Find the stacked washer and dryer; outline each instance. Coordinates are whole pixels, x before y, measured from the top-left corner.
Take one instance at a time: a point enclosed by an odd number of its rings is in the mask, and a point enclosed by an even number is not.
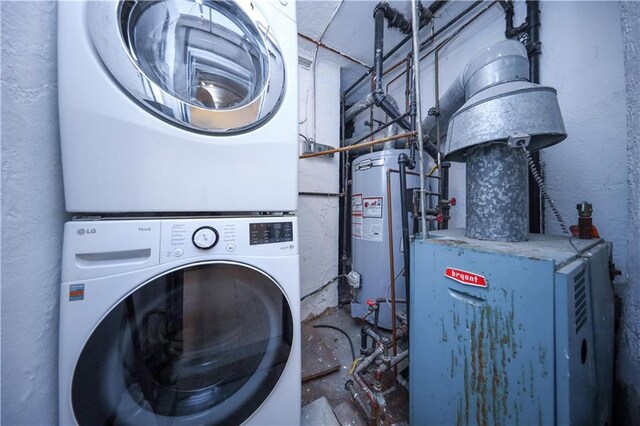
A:
[[[59,424],[300,424],[300,328],[297,208],[297,30],[294,0],[190,0],[61,2],[59,6],[59,104],[66,208],[75,218],[65,225],[60,310],[59,379]]]

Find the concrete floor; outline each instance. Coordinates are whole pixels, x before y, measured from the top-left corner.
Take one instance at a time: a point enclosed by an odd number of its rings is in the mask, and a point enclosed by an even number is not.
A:
[[[326,345],[331,349],[342,366],[339,370],[322,377],[302,383],[302,406],[308,404],[322,397],[326,397],[342,425],[364,425],[368,424],[367,418],[357,403],[353,401],[350,394],[345,388],[345,383],[352,378],[348,373],[352,363],[351,352],[346,337],[341,333],[332,329],[316,328],[317,333],[321,336]],[[303,341],[305,330],[312,325],[323,324],[336,326],[342,329],[351,337],[357,358],[359,356],[360,336],[360,331],[363,321],[359,319],[354,319],[350,316],[349,305],[339,308],[333,308],[329,309],[319,316],[304,323],[303,330]],[[396,389],[386,395],[388,416],[386,424],[408,424],[408,400],[406,391],[395,385]],[[395,386],[391,371],[383,391]],[[302,357],[315,355],[307,354],[303,350]]]

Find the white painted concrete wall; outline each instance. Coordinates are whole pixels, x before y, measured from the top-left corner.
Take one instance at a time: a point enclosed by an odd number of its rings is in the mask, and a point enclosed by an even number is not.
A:
[[[66,216],[64,211],[57,114],[56,2],[1,2],[2,34],[1,44],[2,74],[1,98],[2,140],[2,288],[1,318],[2,344],[1,374],[2,406],[0,423],[8,425],[51,425],[57,423],[57,393],[58,307],[62,229]]]
[[[619,334],[618,359],[618,376],[617,399],[620,403],[621,419],[628,424],[640,424],[640,47],[640,2],[623,2],[622,7],[622,29],[624,48],[627,112],[627,162],[629,193],[627,206],[628,212],[627,249],[628,249],[627,270],[628,282],[619,293],[624,302],[621,318],[621,330]]]
[[[319,314],[327,308],[338,305],[337,280],[321,290],[322,286],[338,275],[338,234],[339,220],[338,197],[301,195],[299,199],[299,218],[301,261],[301,296],[311,295],[302,302],[302,319]],[[299,67],[299,104],[300,133],[305,136],[323,144],[335,147],[339,147],[340,117],[340,68],[325,51],[316,51],[316,46],[300,39],[300,55],[315,61],[310,70]],[[333,158],[327,156],[299,160],[299,192],[337,194],[339,190],[339,157],[336,153]]]

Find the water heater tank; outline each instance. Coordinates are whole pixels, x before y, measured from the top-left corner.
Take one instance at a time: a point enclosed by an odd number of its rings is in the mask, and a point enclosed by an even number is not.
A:
[[[368,311],[367,301],[385,297],[391,302],[390,251],[389,243],[392,236],[394,274],[395,278],[396,299],[405,299],[405,281],[402,273],[403,265],[401,209],[398,167],[398,156],[403,153],[409,155],[409,150],[389,149],[360,156],[353,161],[352,170],[352,188],[351,209],[353,269],[361,275],[360,288],[355,290],[355,297],[351,304],[351,316],[362,318]],[[380,304],[379,326],[388,329],[392,326],[390,305],[384,302]],[[419,188],[419,176],[411,174],[407,174],[407,188]],[[389,175],[391,194],[390,201],[387,192],[387,175]],[[388,212],[389,204],[391,208],[392,225],[389,229]],[[404,304],[397,304],[398,312],[404,311]],[[366,319],[373,323],[373,314]]]

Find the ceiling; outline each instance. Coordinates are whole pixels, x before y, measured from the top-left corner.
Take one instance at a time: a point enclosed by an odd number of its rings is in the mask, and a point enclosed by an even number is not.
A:
[[[373,38],[374,30],[373,9],[379,1],[367,0],[332,0],[328,1],[308,0],[298,0],[297,7],[298,31],[351,57],[362,63],[360,64],[341,57],[324,49],[320,49],[316,52],[316,45],[301,39],[299,44],[304,55],[309,55],[311,60],[316,54],[319,59],[326,56],[342,65],[342,89],[348,87],[366,71],[364,64],[371,66],[373,62],[374,42]],[[385,49],[390,49],[406,36],[396,30],[387,28],[385,22],[385,32],[384,37]],[[407,0],[390,0],[391,6],[399,10],[410,19],[411,13],[411,2]],[[409,42],[391,60],[405,56],[411,47]],[[354,97],[363,96],[367,91],[367,87],[363,87],[358,91],[354,93]]]
[[[341,84],[343,91],[354,82],[373,64],[374,46],[374,28],[373,11],[379,0],[297,0],[298,32],[354,58],[354,62],[326,49],[318,48],[316,44],[299,38],[300,55],[312,60],[327,58],[339,64],[341,68]],[[471,1],[449,1],[436,15],[433,22],[436,29],[448,22],[471,4]],[[387,52],[406,36],[395,29],[389,29],[385,23],[384,48]],[[473,25],[477,28],[497,22],[503,22],[503,13],[500,7],[494,5],[487,15],[486,20],[480,19]],[[389,0],[390,5],[404,14],[407,18],[411,20],[411,0]],[[411,50],[411,42],[407,42],[399,51],[386,61],[385,65],[395,63],[406,56]],[[370,86],[364,82],[352,93],[347,101],[356,102],[369,92]],[[515,1],[516,25],[523,19],[526,13],[524,1]],[[425,39],[431,30],[431,25],[421,29],[421,40]],[[499,24],[495,29],[499,37],[503,30]],[[469,47],[473,49],[483,48],[471,42]],[[474,37],[467,30],[466,36],[461,38]],[[462,53],[470,56],[477,50]],[[428,6],[431,2],[423,1],[424,6]],[[491,2],[486,1],[487,8]]]

